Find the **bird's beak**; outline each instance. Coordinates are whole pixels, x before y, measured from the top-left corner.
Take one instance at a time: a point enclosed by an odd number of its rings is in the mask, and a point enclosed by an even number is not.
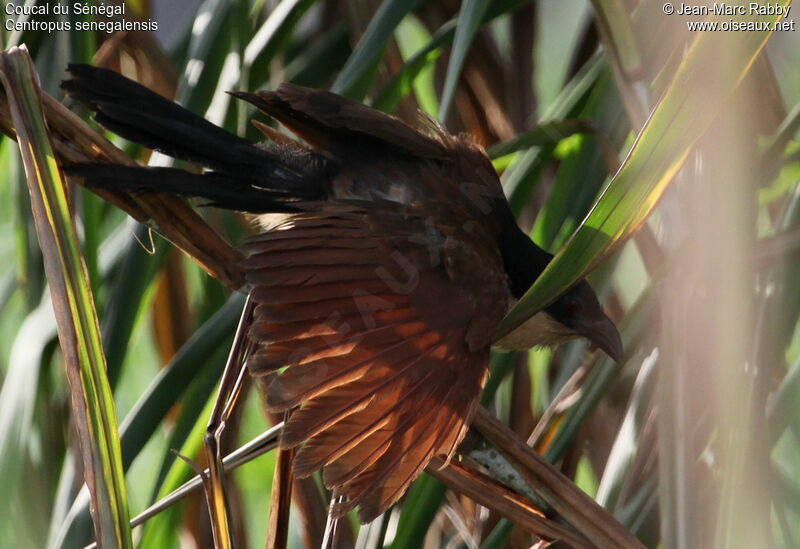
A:
[[[576,331],[582,336],[586,338],[608,354],[613,359],[618,363],[622,362],[623,355],[624,351],[621,337],[615,325],[605,314],[601,314],[600,318],[595,319],[582,323],[578,326]]]

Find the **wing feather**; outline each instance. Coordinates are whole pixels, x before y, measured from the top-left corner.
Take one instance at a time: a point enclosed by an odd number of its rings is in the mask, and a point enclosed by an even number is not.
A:
[[[232,92],[235,96],[251,103],[315,147],[343,159],[363,157],[365,150],[380,151],[387,148],[417,157],[442,160],[447,158],[447,150],[438,139],[424,134],[396,118],[344,97],[326,91],[307,88],[284,82],[276,91],[260,91],[256,93]]]
[[[246,248],[252,253],[245,263],[257,305],[250,333],[260,348],[248,358],[248,366],[255,375],[270,374],[266,405],[275,412],[295,408],[282,433],[281,446],[297,448],[294,470],[299,478],[322,469],[325,486],[346,497],[338,513],[357,507],[362,521],[371,520],[397,501],[434,455],[449,459],[466,432],[487,373],[490,334],[506,310],[507,289],[500,257],[483,236],[441,222],[433,235],[428,220],[408,209],[371,207],[369,211],[360,210],[358,204],[332,203],[292,215],[275,230],[251,239]]]
[[[329,390],[351,382],[361,380],[369,370],[376,365],[410,359],[417,351],[401,344],[395,344],[373,355],[364,357],[361,353],[355,353],[351,356],[341,357],[331,360],[310,362],[290,368],[271,384],[268,402],[270,409],[278,411],[292,408]]]
[[[381,399],[395,402],[403,398],[408,385],[416,387],[418,381],[429,373],[417,366],[425,355],[412,357],[404,361],[383,360],[373,366],[359,379],[337,387],[335,391],[327,391],[320,396],[311,399],[293,414],[299,417],[287,423],[282,433],[282,441],[287,446],[292,447],[311,438],[351,413],[353,408],[360,408],[361,404],[376,400],[376,405],[371,408],[370,412],[384,404]]]

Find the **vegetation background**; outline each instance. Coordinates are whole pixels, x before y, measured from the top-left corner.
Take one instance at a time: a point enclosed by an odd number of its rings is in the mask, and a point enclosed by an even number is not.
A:
[[[166,45],[145,33],[0,32],[4,48],[25,43],[34,58],[43,89],[58,98],[67,62],[89,62],[117,69],[232,131],[258,139],[251,117],[269,122],[226,94],[224,90],[273,88],[283,81],[338,91],[413,122],[419,109],[444,122],[451,132],[468,131],[492,156],[519,222],[538,244],[558,252],[586,217],[585,227],[520,311],[524,317],[587,270],[624,335],[628,360],[620,366],[577,341],[558,349],[495,356],[483,403],[614,515],[648,547],[800,547],[800,335],[800,186],[800,33],[775,32],[762,52],[758,33],[690,33],[684,17],[664,15],[660,0],[446,0],[431,2],[416,0],[205,0],[183,6]],[[194,474],[170,449],[198,460],[203,432],[242,302],[169,244],[93,194],[75,188],[76,224],[98,313],[120,430],[129,508],[134,515]],[[84,547],[93,537],[61,353],[19,151],[13,139],[1,138],[0,155],[0,287],[0,547]],[[530,534],[423,475],[402,503],[370,527],[351,526],[357,548],[530,547]],[[275,459],[269,452],[236,470],[230,492],[240,547],[263,546]],[[209,547],[210,533],[202,497],[192,497],[149,520],[133,537],[140,548]],[[255,390],[250,390],[225,439],[230,451],[270,427]],[[309,515],[325,506],[321,493],[291,514],[289,547],[307,546]],[[201,208],[201,214],[231,242],[240,243],[251,228],[236,215]],[[127,18],[159,18],[169,2],[127,1]],[[125,151],[142,162],[165,163],[165,159],[114,138]],[[601,203],[586,216],[610,181]]]

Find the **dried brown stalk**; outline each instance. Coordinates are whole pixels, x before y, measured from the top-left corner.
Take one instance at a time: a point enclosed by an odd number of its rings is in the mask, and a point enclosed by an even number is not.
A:
[[[577,532],[548,519],[526,499],[511,491],[494,479],[487,475],[458,462],[450,462],[447,466],[442,468],[443,462],[437,458],[427,467],[427,472],[444,483],[455,492],[465,495],[480,504],[498,513],[532,534],[552,540],[560,540],[577,549],[594,547],[591,543]]]
[[[600,548],[642,548],[645,547],[607,511],[580,489],[574,483],[541,457],[516,434],[498,420],[484,408],[478,408],[473,425],[512,462],[529,485],[555,509],[565,519]]]

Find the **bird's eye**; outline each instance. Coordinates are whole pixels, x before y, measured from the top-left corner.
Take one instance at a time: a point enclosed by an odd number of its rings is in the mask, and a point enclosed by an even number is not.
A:
[[[573,299],[566,301],[565,306],[565,312],[570,316],[574,316],[580,313],[582,308],[581,303],[578,301]]]

